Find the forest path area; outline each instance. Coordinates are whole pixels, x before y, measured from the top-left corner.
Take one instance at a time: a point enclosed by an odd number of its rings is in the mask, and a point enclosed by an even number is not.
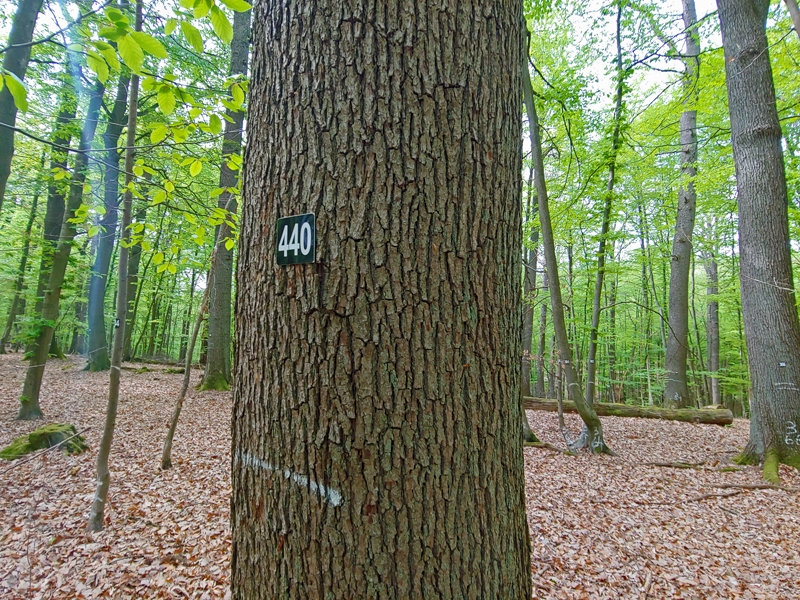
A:
[[[159,471],[160,452],[171,410],[183,376],[167,373],[164,365],[147,365],[148,371],[123,370],[120,410],[111,461],[112,479],[105,531],[91,535],[86,532],[89,505],[94,493],[95,458],[104,420],[108,374],[83,372],[84,359],[51,360],[45,375],[41,403],[48,420],[73,424],[86,438],[91,450],[77,457],[51,452],[26,462],[0,463],[0,596],[4,598],[215,598],[228,596],[230,542],[229,525],[231,396],[226,393],[190,391],[175,438],[172,471]],[[545,449],[525,448],[527,510],[532,540],[532,573],[536,598],[800,598],[800,494],[790,491],[717,486],[749,486],[762,484],[759,468],[732,466],[731,457],[747,442],[748,422],[738,419],[732,427],[704,426],[674,422],[608,417],[603,419],[607,442],[619,456],[571,456]],[[14,421],[25,367],[20,354],[0,355],[0,446],[43,424]],[[563,448],[555,413],[529,412],[532,427],[542,440]],[[782,466],[781,473],[785,487],[800,488],[800,475]],[[680,463],[696,465],[689,469],[649,465],[648,463]],[[567,414],[567,424],[577,433],[578,418]],[[142,364],[124,365],[139,370]]]

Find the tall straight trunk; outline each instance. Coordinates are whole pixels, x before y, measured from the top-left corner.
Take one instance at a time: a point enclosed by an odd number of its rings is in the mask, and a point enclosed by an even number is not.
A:
[[[550,214],[546,183],[544,175],[544,167],[538,118],[528,66],[522,70],[524,100],[530,123],[534,177],[541,229],[542,247],[549,281],[552,317],[555,336],[558,345],[559,367],[563,369],[569,399],[573,401],[587,429],[588,448],[593,453],[611,453],[604,440],[601,422],[590,402],[585,402],[572,355],[572,348],[568,338],[563,306],[554,237]]]
[[[705,262],[705,269],[707,277],[707,304],[706,333],[708,364],[708,370],[710,374],[710,392],[711,404],[717,405],[721,403],[721,397],[718,372],[720,368],[720,343],[719,320],[719,305],[717,297],[718,291],[718,270],[715,258],[712,254]]]
[[[97,486],[90,510],[88,529],[92,531],[102,530],[104,526],[104,510],[110,485],[109,459],[116,421],[125,330],[127,303],[129,244],[121,242],[126,239],[130,240],[130,228],[132,217],[132,191],[129,186],[132,181],[132,173],[134,166],[134,149],[136,141],[136,135],[139,83],[139,77],[133,74],[130,81],[130,102],[127,126],[127,134],[125,158],[125,188],[121,226],[121,237],[118,273],[118,290],[116,300],[115,332],[112,351],[107,409],[104,430],[98,450],[97,465]],[[140,32],[142,23],[142,0],[136,0],[135,30]]]
[[[139,243],[129,249],[128,272],[126,287],[126,296],[128,303],[126,314],[125,336],[123,346],[123,360],[129,360],[132,358],[131,353],[131,345],[132,335],[136,319],[136,314],[138,306],[138,296],[140,291],[139,274],[139,267],[141,259],[142,248]],[[146,208],[142,207],[137,211],[136,218],[136,222],[143,223],[146,216]]]
[[[31,234],[36,215],[41,189],[41,178],[37,178],[36,185],[32,200],[28,219],[25,231],[23,244],[17,276],[14,285],[14,295],[12,300],[2,338],[0,338],[0,354],[4,354],[6,345],[10,339],[17,316],[24,312],[24,299],[23,292],[25,285],[25,276],[29,254]],[[43,170],[45,159],[45,155],[43,152],[39,171]]]
[[[786,5],[791,17],[796,34],[800,37],[800,6],[799,8],[797,0],[785,0]]]
[[[92,89],[82,131],[78,152],[75,159],[74,167],[58,245],[53,257],[49,281],[44,298],[38,332],[31,351],[30,364],[27,370],[20,401],[18,419],[31,420],[43,416],[39,404],[39,393],[59,309],[61,290],[75,233],[75,225],[70,222],[81,203],[88,165],[88,153],[95,133],[105,87],[99,81]]]
[[[793,280],[788,220],[788,201],[779,123],[766,32],[766,23],[770,0],[717,0],[725,58],[732,143],[738,190],[741,299],[752,391],[751,402],[750,439],[744,453],[747,458],[764,460],[764,478],[774,482],[779,481],[778,464],[782,462],[800,468],[800,329]]]
[[[531,598],[530,540],[525,513],[520,401],[521,245],[521,115],[519,110],[522,4],[517,0],[496,0],[442,4],[379,0],[362,6],[335,0],[290,0],[254,4],[254,40],[237,275],[232,484],[232,597],[237,598]],[[318,264],[278,267],[274,248],[277,217],[315,212]]]
[[[541,302],[538,335],[537,366],[537,377],[534,389],[533,395],[537,397],[545,397],[549,394],[545,390],[545,362],[544,357],[546,349],[547,325],[547,302]],[[543,291],[548,291],[548,286],[547,271],[545,270],[543,274],[543,280],[542,287]]]
[[[3,55],[3,69],[17,76],[20,80],[24,79],[26,73],[31,51],[30,44],[38,15],[44,0],[18,0],[8,39],[8,46]],[[1,212],[7,184],[11,171],[11,166],[14,149],[14,130],[18,109],[10,92],[8,85],[4,85],[0,91],[0,123],[9,127],[0,126],[0,212]]]
[[[85,326],[87,319],[87,301],[75,301],[75,317],[76,325],[73,330],[69,351],[70,354],[86,354],[87,334]],[[76,277],[79,283],[75,287],[83,287],[83,292],[82,297],[88,300],[90,276],[80,272]],[[90,262],[96,254],[97,244],[97,239],[95,235],[88,244],[89,252],[87,257]]]
[[[181,337],[180,343],[179,360],[181,362],[185,359],[189,340],[190,325],[192,316],[194,296],[197,273],[193,268],[192,271],[189,292],[189,297],[187,314],[186,315],[182,322]]]
[[[93,372],[107,370],[110,364],[105,324],[105,295],[111,259],[115,246],[119,204],[119,164],[121,158],[118,143],[126,118],[130,72],[125,68],[119,78],[114,106],[109,115],[104,136],[105,159],[104,206],[106,211],[101,220],[98,245],[90,280],[88,300],[88,370]]]
[[[612,131],[611,136],[611,149],[608,166],[608,175],[604,199],[600,237],[598,245],[597,264],[593,297],[592,317],[589,335],[589,345],[587,354],[585,400],[587,404],[592,404],[596,391],[596,364],[603,286],[606,268],[608,236],[610,232],[614,189],[616,180],[617,158],[621,142],[621,133],[624,85],[624,77],[621,40],[624,3],[620,1],[617,5],[616,28],[616,73],[617,77]],[[587,443],[587,431],[583,432],[582,443]]]
[[[668,331],[665,366],[665,408],[682,408],[692,404],[688,389],[687,360],[689,345],[689,277],[692,260],[692,239],[695,221],[696,195],[694,180],[697,174],[697,113],[695,108],[698,97],[699,59],[700,49],[694,0],[683,0],[683,17],[685,32],[684,72],[683,79],[684,108],[680,118],[681,162],[682,179],[679,191],[675,232],[673,240],[669,290]]]
[[[608,281],[609,288],[608,295],[609,316],[608,347],[608,362],[610,385],[610,402],[622,402],[622,387],[617,370],[616,322],[617,277],[616,275]],[[614,245],[612,241],[612,249],[611,256],[614,256],[613,249]]]
[[[530,377],[531,373],[531,349],[533,333],[533,312],[532,298],[536,285],[536,271],[538,260],[538,229],[531,228],[531,240],[532,249],[524,248],[523,257],[523,294],[522,329],[521,380],[521,399],[531,395]],[[523,426],[523,439],[527,442],[539,441],[531,429],[524,406],[524,400],[521,400],[522,404]],[[526,214],[526,223],[530,222],[534,215],[532,208],[532,171],[528,184],[528,194]],[[523,68],[527,68],[527,64],[523,64]]]
[[[43,237],[35,306],[35,314],[41,314],[45,291],[49,282],[53,256],[56,250],[64,216],[66,194],[69,189],[69,179],[56,180],[51,178],[48,184],[48,195],[43,227]],[[76,117],[77,101],[69,64],[67,64],[63,78],[59,110],[56,120],[50,152],[50,172],[65,171],[68,167],[68,153],[60,148],[70,147],[73,124]]]
[[[208,277],[211,290],[209,299],[208,334],[208,352],[201,389],[227,390],[230,386],[231,370],[231,318],[232,294],[233,250],[226,247],[225,239],[231,236],[228,224],[224,223],[219,226],[220,232],[217,237],[221,246],[215,250],[217,263],[213,276]],[[231,188],[237,186],[238,173],[228,167],[228,157],[241,154],[244,112],[228,110],[223,141],[222,161],[219,183],[221,188]],[[245,75],[247,71],[251,26],[251,11],[234,13],[233,34],[231,45],[231,60],[229,72],[230,76]],[[219,196],[219,208],[230,206],[233,213],[236,209],[235,203],[230,203],[231,193],[225,192]]]

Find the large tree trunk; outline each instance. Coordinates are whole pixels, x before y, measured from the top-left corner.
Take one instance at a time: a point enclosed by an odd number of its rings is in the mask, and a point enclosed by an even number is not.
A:
[[[797,0],[785,0],[786,5],[791,17],[794,27],[796,33],[800,38],[800,9]]]
[[[542,246],[549,282],[554,333],[558,346],[559,368],[563,368],[569,397],[575,404],[586,427],[590,451],[594,453],[611,453],[605,442],[600,420],[590,403],[584,400],[573,358],[572,348],[568,338],[564,314],[554,237],[549,207],[549,202],[544,174],[544,167],[538,116],[533,95],[533,91],[528,68],[522,69],[524,100],[529,119],[532,139],[532,153],[535,183],[541,229]]]
[[[36,216],[41,187],[41,177],[36,180],[36,188],[33,196],[28,220],[26,226],[22,251],[16,279],[14,285],[14,294],[6,323],[0,343],[0,354],[4,354],[6,345],[10,339],[17,316],[24,312],[25,299],[22,292],[24,288],[26,271],[30,247],[30,239],[34,221]],[[45,159],[45,155],[43,152],[41,161],[40,170],[43,170]]]
[[[20,80],[24,79],[31,51],[31,42],[38,14],[42,6],[43,0],[18,0],[16,13],[13,19],[8,39],[8,48],[3,55],[3,69],[17,76]],[[2,207],[14,152],[14,127],[16,123],[17,107],[7,85],[4,85],[0,91],[0,122],[8,127],[0,126],[0,212]]]
[[[526,525],[519,383],[521,302],[520,2],[512,0],[450,4],[377,2],[356,11],[340,0],[291,0],[255,4],[254,45],[237,280],[232,482],[233,598],[531,598],[530,541]],[[317,264],[280,267],[275,263],[276,218],[306,212],[316,213]]]
[[[708,362],[708,370],[710,374],[711,404],[716,405],[721,404],[721,398],[718,372],[720,367],[720,343],[719,320],[719,303],[717,298],[718,290],[718,271],[716,261],[712,254],[705,262],[705,268],[708,281],[707,286],[707,292],[708,300],[707,304],[706,335]]]
[[[101,229],[89,286],[88,305],[88,362],[87,369],[94,372],[108,370],[110,363],[105,324],[105,298],[110,265],[115,245],[119,204],[119,165],[121,157],[117,146],[126,118],[130,73],[125,69],[119,79],[114,106],[109,115],[104,135],[105,161],[104,204],[106,212],[99,224]]]
[[[688,297],[689,293],[689,277],[692,260],[692,239],[695,221],[696,197],[694,182],[697,172],[697,113],[695,109],[698,95],[699,60],[700,48],[696,26],[697,20],[694,0],[683,0],[683,18],[685,30],[684,76],[683,80],[684,108],[680,118],[681,158],[682,179],[678,199],[677,217],[673,242],[669,292],[668,331],[665,366],[665,406],[671,408],[682,408],[692,404],[688,388],[687,367],[689,319]]]
[[[769,0],[717,0],[724,50],[733,149],[738,189],[741,300],[752,390],[750,440],[744,454],[749,458],[764,459],[764,478],[778,481],[778,463],[783,462],[800,468],[800,328],[795,300],[787,215],[788,200],[781,143],[781,130],[778,118],[766,33]]]
[[[81,202],[83,195],[83,188],[88,168],[88,151],[95,133],[105,87],[98,82],[91,93],[82,131],[78,154],[76,156],[64,218],[57,248],[52,260],[52,266],[46,292],[44,297],[38,333],[34,342],[20,400],[18,419],[31,420],[43,416],[39,404],[39,393],[49,351],[53,336],[55,322],[58,316],[61,290],[75,233],[75,224],[70,222]]]
[[[210,277],[211,292],[209,296],[208,335],[208,351],[202,385],[202,389],[228,390],[230,385],[231,369],[231,326],[233,249],[227,249],[225,240],[231,236],[229,225],[222,223],[216,237],[220,240],[216,249],[216,267]],[[228,157],[241,154],[242,132],[245,112],[228,110],[223,143],[223,156],[219,182],[221,188],[231,188],[237,185],[237,172],[228,167]],[[251,27],[251,11],[234,13],[234,32],[231,44],[231,60],[229,74],[233,76],[246,74],[248,58]],[[235,213],[236,205],[230,202],[231,195],[228,191],[219,196],[219,208],[224,209],[229,205],[231,211]]]

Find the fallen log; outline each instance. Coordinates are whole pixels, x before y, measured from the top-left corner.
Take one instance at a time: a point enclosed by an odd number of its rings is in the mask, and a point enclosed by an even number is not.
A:
[[[609,416],[647,418],[679,421],[705,424],[726,425],[733,423],[733,415],[731,411],[726,409],[667,409],[659,407],[604,403],[595,403],[594,408],[599,416]],[[526,397],[525,406],[527,410],[540,410],[554,412],[558,412],[558,404],[556,400]],[[563,401],[563,412],[578,413],[574,403],[569,401]]]

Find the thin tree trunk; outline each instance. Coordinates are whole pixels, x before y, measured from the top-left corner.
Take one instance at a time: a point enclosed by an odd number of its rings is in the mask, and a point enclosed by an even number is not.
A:
[[[237,275],[231,519],[232,539],[231,585],[233,598],[432,599],[470,598],[527,599],[531,597],[530,536],[526,524],[520,404],[521,300],[521,116],[519,108],[522,4],[517,0],[443,4],[381,0],[360,7],[337,0],[289,0],[254,3],[254,42]],[[276,218],[315,211],[319,263],[278,267],[275,258]]]
[[[540,309],[539,328],[537,358],[537,377],[534,390],[534,395],[538,397],[546,397],[545,386],[545,374],[544,357],[546,349],[547,319],[547,302],[542,302]],[[543,292],[548,292],[548,280],[547,271],[544,269],[542,286]]]
[[[221,232],[217,237],[222,247],[217,249],[217,265],[213,277],[208,280],[212,290],[209,300],[208,337],[208,352],[201,389],[229,390],[231,378],[231,327],[233,248],[227,249],[225,240],[231,236],[230,228],[225,222],[217,227]],[[241,154],[244,112],[227,110],[219,184],[221,188],[232,188],[236,186],[238,177],[237,172],[229,168],[228,163],[229,156]],[[246,75],[248,59],[251,27],[251,11],[234,13],[233,34],[229,75]],[[230,205],[232,213],[236,211],[236,204],[229,202],[233,196],[227,191],[219,196],[219,209]]]
[[[98,81],[91,94],[82,131],[79,149],[76,158],[62,226],[58,244],[52,263],[49,281],[43,302],[39,332],[33,344],[30,364],[27,370],[20,401],[18,419],[31,420],[41,417],[42,413],[39,404],[39,393],[49,351],[53,337],[55,323],[58,316],[61,291],[76,230],[74,224],[70,222],[81,202],[83,195],[83,188],[88,168],[88,152],[95,133],[105,87]]]
[[[7,44],[8,48],[3,55],[3,69],[17,76],[20,80],[24,80],[31,51],[31,43],[38,14],[43,4],[43,0],[18,0],[17,9],[13,18]],[[14,129],[18,109],[10,92],[8,85],[4,85],[0,91],[0,123],[9,127],[0,126],[0,212],[1,212],[7,184],[11,171],[11,166],[14,149]]]
[[[621,143],[621,135],[624,83],[625,74],[623,70],[622,55],[622,18],[624,5],[621,1],[617,5],[616,30],[616,72],[617,76],[611,150],[608,166],[608,176],[604,199],[600,237],[597,255],[597,267],[593,297],[593,305],[586,371],[585,403],[591,404],[596,394],[596,365],[603,285],[606,267],[608,237],[611,225],[614,188],[616,180],[617,157]],[[588,443],[587,431],[584,431],[579,441],[579,445]]]
[[[183,320],[182,325],[179,358],[179,362],[185,360],[189,338],[189,331],[192,314],[197,272],[192,268],[187,316]]]
[[[128,244],[120,243],[118,278],[118,291],[116,301],[115,331],[110,368],[108,401],[104,431],[98,450],[97,465],[97,489],[91,506],[88,527],[89,531],[101,531],[104,526],[104,512],[110,483],[109,458],[116,422],[127,307],[127,280],[129,251]],[[121,229],[121,235],[129,239],[132,216],[132,192],[129,186],[132,180],[132,173],[134,166],[134,148],[136,141],[136,135],[139,83],[139,77],[133,73],[130,82],[130,101],[127,128],[127,137],[125,157],[125,188]],[[140,32],[142,21],[142,0],[137,0],[136,5],[135,30]]]
[[[126,288],[126,297],[128,301],[128,306],[126,312],[126,316],[125,337],[123,347],[123,360],[129,360],[132,358],[131,353],[131,343],[133,331],[135,326],[139,295],[141,292],[139,278],[139,268],[142,250],[141,244],[137,244],[129,249],[128,274]],[[143,223],[146,216],[146,208],[143,207],[138,210],[136,217],[136,222]],[[144,274],[146,275],[147,265],[146,265]]]
[[[779,481],[778,466],[780,462],[800,467],[800,331],[793,279],[788,220],[788,200],[781,142],[782,134],[778,118],[766,32],[770,0],[717,0],[725,58],[732,143],[738,190],[741,299],[752,390],[750,440],[742,458],[764,460],[764,478],[775,483]]]
[[[684,107],[680,121],[682,183],[679,192],[675,233],[673,241],[669,293],[669,321],[665,367],[665,406],[669,408],[681,408],[692,404],[688,389],[687,368],[687,358],[689,346],[689,277],[692,260],[692,239],[695,221],[696,195],[694,180],[697,174],[697,113],[695,108],[698,97],[699,59],[700,49],[694,0],[683,0],[683,18],[685,30],[685,50],[683,83]]]
[[[557,259],[544,172],[544,167],[538,119],[529,71],[527,67],[522,70],[524,98],[530,124],[535,187],[538,200],[543,252],[549,281],[553,326],[559,350],[559,363],[564,369],[569,399],[574,402],[588,431],[589,448],[592,453],[612,453],[604,441],[602,425],[591,403],[585,402],[583,397],[574,363],[572,359],[572,350],[567,334],[561,293]]]
[[[524,248],[523,257],[523,301],[521,373],[521,397],[530,396],[530,376],[532,335],[533,331],[533,294],[536,287],[536,271],[538,260],[538,229],[531,228],[531,243],[533,249]],[[525,442],[534,442],[539,441],[531,429],[523,405],[522,409],[523,421],[523,438]],[[531,169],[531,176],[528,183],[528,193],[526,213],[526,223],[530,223],[534,215],[532,208],[532,179],[533,173]],[[522,66],[527,69],[527,63]]]
[[[105,214],[99,223],[100,227],[99,240],[89,286],[88,305],[88,359],[87,370],[94,372],[107,370],[110,364],[105,324],[105,299],[111,259],[115,246],[119,204],[119,173],[120,153],[117,146],[124,124],[128,100],[128,87],[131,74],[125,69],[119,79],[114,106],[108,117],[106,130],[103,137],[105,150],[105,176],[104,199]]]
[[[34,221],[35,221],[41,187],[41,178],[37,178],[35,191],[33,195],[29,216],[26,226],[22,251],[16,279],[14,285],[14,294],[2,338],[0,338],[0,354],[4,354],[6,345],[10,339],[15,322],[18,315],[23,313],[24,309],[24,298],[22,294],[24,288],[25,278],[30,246],[30,239]],[[40,171],[44,169],[45,155],[43,151],[40,167]]]
[[[707,298],[706,339],[707,343],[708,369],[710,373],[711,395],[711,404],[719,405],[722,401],[721,399],[718,373],[720,366],[719,304],[717,299],[718,289],[718,283],[717,264],[712,254],[704,263],[708,281],[707,288]]]
[[[785,0],[786,5],[791,17],[795,31],[800,39],[800,9],[796,0]]]

